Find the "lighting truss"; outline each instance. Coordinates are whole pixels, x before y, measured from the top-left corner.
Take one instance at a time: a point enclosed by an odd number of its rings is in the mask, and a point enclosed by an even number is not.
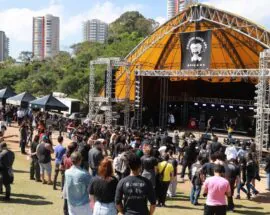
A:
[[[130,70],[129,72],[130,63],[127,62],[117,57],[111,58],[99,58],[96,60],[90,61],[90,65],[89,88],[89,113],[88,115],[91,120],[95,119],[98,112],[103,103],[107,106],[107,110],[105,113],[105,123],[108,125],[112,125],[113,116],[112,115],[112,102],[118,102],[123,100],[113,99],[112,96],[112,71],[114,67],[120,67],[124,68],[124,72],[126,73],[126,87],[125,98],[124,100],[125,104],[124,113],[125,111],[124,121],[125,127],[129,127],[130,103]],[[106,97],[95,97],[95,65],[107,65],[106,88]]]

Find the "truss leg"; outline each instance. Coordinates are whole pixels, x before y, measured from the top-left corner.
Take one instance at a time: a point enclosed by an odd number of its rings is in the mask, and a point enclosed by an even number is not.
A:
[[[108,125],[112,125],[112,67],[110,59],[107,65],[107,69],[106,82],[106,96],[108,100],[106,105],[107,105],[108,110],[105,113],[105,124]]]
[[[125,66],[126,80],[125,81],[126,88],[125,95],[125,99],[124,116],[124,125],[127,130],[130,126],[130,73],[129,68],[128,70]]]
[[[160,101],[159,118],[159,127],[163,128],[164,129],[166,127],[167,123],[167,118],[168,112],[167,108],[168,98],[168,78],[161,78],[160,87]]]
[[[95,104],[94,100],[95,92],[95,68],[93,64],[91,62],[90,66],[90,70],[89,83],[89,112],[88,116],[90,120],[94,120],[94,114]]]
[[[141,127],[142,123],[142,108],[143,103],[142,99],[143,91],[143,77],[139,76],[138,75],[139,72],[136,72],[135,79],[135,93],[134,110],[134,125],[137,129]]]

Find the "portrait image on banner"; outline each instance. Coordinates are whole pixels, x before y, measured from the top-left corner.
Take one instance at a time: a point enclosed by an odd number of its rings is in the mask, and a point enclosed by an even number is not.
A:
[[[181,69],[183,70],[196,69],[210,69],[211,55],[211,54],[212,32],[210,30],[208,31],[200,31],[184,33],[180,34],[181,50],[182,54],[180,55],[182,56],[181,63]]]

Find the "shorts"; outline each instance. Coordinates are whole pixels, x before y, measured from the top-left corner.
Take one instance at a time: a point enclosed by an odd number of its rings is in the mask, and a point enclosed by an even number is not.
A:
[[[51,162],[47,162],[49,163],[39,163],[40,169],[40,174],[44,174],[45,170],[47,173],[47,174],[51,174],[52,170],[52,167]]]

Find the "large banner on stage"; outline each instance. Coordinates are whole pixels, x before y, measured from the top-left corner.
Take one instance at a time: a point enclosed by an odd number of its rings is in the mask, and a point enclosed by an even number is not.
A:
[[[211,57],[211,55],[212,31],[211,33],[210,29],[209,31],[200,31],[184,33],[180,34],[182,57],[181,64],[181,69],[185,70],[194,69],[209,69],[210,65]]]

